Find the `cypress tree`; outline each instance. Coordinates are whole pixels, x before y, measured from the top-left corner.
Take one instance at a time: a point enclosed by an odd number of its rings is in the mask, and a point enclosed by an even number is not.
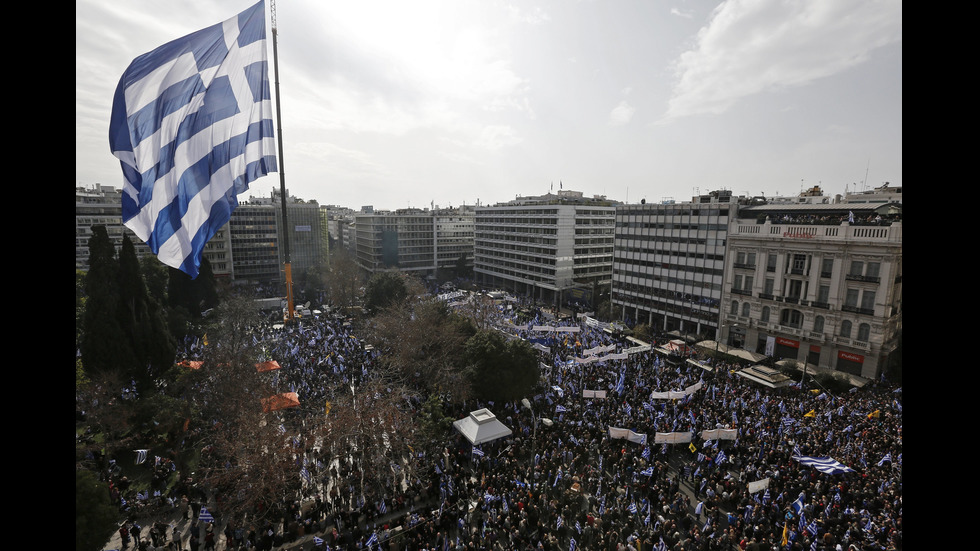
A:
[[[115,253],[115,249],[104,226],[92,226],[92,236],[89,242],[89,270],[86,276],[85,289],[86,294],[83,336],[81,346],[82,361],[85,371],[91,375],[119,371],[128,371],[135,362],[136,358],[128,340],[119,337],[124,334],[118,320],[119,297],[118,279],[119,266]]]

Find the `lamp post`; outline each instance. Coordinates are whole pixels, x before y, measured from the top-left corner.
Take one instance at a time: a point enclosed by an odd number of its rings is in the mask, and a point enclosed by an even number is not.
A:
[[[532,443],[531,452],[533,453],[536,448],[536,430],[539,419],[544,425],[549,427],[553,425],[553,421],[548,418],[540,418],[536,416],[530,402],[527,398],[523,398],[521,402],[524,407],[529,410],[532,416]],[[530,460],[533,468],[533,463],[534,459],[532,454]]]

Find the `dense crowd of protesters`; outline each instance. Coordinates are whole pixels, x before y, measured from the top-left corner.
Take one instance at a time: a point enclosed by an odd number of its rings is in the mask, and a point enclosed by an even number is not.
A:
[[[837,396],[810,384],[768,389],[732,374],[734,366],[705,359],[701,365],[657,352],[660,337],[646,350],[580,320],[545,319],[541,310],[533,310],[535,320],[515,319],[520,303],[512,309],[501,308],[498,326],[513,337],[535,342],[547,369],[527,408],[520,403],[464,403],[453,414],[457,419],[485,406],[513,431],[511,436],[475,447],[454,431],[441,454],[426,458],[427,469],[366,499],[354,493],[357,465],[343,458],[313,471],[311,483],[295,501],[283,504],[283,521],[248,527],[200,521],[198,511],[214,502],[214,495],[161,496],[183,512],[188,528],[184,534],[154,528],[153,542],[133,531],[132,522],[121,528],[147,548],[263,550],[281,549],[490,550],[838,550],[902,550],[902,391],[879,380]],[[296,326],[261,328],[255,337],[279,363],[281,382],[309,401],[322,403],[324,389],[336,387],[336,379],[369,375],[377,357],[362,345],[343,318],[320,316]],[[851,471],[826,475],[799,458],[832,458]],[[692,441],[681,444],[654,444],[656,433],[692,433]],[[703,440],[701,432],[722,427],[736,430],[735,440]],[[660,399],[657,393],[697,388],[680,399]],[[640,439],[612,438],[609,427],[628,429]],[[577,327],[577,332],[534,331],[539,325]],[[201,353],[200,344],[186,343],[185,358]],[[583,390],[606,390],[605,398],[583,398]],[[592,350],[608,350],[584,362]]]

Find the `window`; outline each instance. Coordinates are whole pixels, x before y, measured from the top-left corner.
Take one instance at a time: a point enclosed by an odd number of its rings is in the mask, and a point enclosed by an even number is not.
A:
[[[761,321],[764,322],[768,322],[770,318],[770,307],[766,306],[762,308],[761,317]]]
[[[774,280],[770,278],[766,278],[764,286],[764,293],[768,295],[772,295],[774,291]]]
[[[742,275],[735,275],[734,279],[733,288],[738,290],[742,289]]]
[[[736,264],[743,265],[746,263],[746,253],[742,252],[738,252],[736,255]]]
[[[818,289],[817,302],[825,304],[829,303],[829,293],[830,287],[827,285],[820,285]]]
[[[859,291],[856,289],[847,289],[845,299],[844,305],[850,307],[856,307],[858,298]]]
[[[774,272],[776,271],[777,255],[770,253],[767,257],[767,271]]]
[[[859,326],[856,340],[864,342],[868,342],[870,335],[870,325],[867,323],[861,323]]]
[[[732,301],[731,303],[730,314],[735,315],[737,315],[738,311],[738,302],[736,301]]]
[[[752,265],[754,266],[756,262],[756,253],[752,252],[747,254],[747,264]]]
[[[880,262],[868,262],[867,265],[866,274],[865,274],[867,278],[878,278],[880,270]]]
[[[780,324],[786,326],[799,329],[802,325],[803,321],[803,315],[799,310],[787,309],[781,310],[780,319]]]
[[[814,326],[813,331],[816,333],[821,333],[824,331],[824,327],[825,321],[823,316],[816,316],[814,322]]]
[[[801,297],[802,293],[802,288],[803,282],[798,280],[791,280],[789,283],[789,291],[788,296],[797,299]]]
[[[828,277],[833,273],[833,266],[834,262],[833,258],[824,258],[822,261],[821,275]]]
[[[742,317],[749,317],[750,315],[750,303],[746,302],[742,304]]]
[[[865,310],[874,310],[875,295],[876,295],[875,291],[869,290],[865,290],[862,294],[861,308]]]
[[[802,273],[805,268],[806,264],[806,255],[795,254],[793,257],[793,266],[792,268],[794,272]]]
[[[847,275],[854,276],[859,276],[863,275],[863,261],[851,261],[849,273]]]
[[[754,280],[753,276],[746,276],[745,279],[745,285],[743,289],[750,292],[753,286]]]
[[[841,337],[849,338],[852,330],[852,325],[851,321],[845,320],[841,323],[840,334]]]

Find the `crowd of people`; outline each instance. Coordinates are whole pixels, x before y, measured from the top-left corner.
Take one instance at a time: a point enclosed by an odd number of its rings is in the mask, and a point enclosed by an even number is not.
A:
[[[344,457],[314,469],[302,494],[283,506],[283,521],[247,527],[201,523],[197,510],[208,505],[209,495],[195,496],[186,534],[171,534],[178,548],[252,550],[292,549],[503,550],[820,550],[889,550],[902,548],[902,390],[879,380],[837,396],[809,382],[772,390],[732,374],[735,366],[705,358],[689,361],[657,351],[659,339],[645,347],[621,339],[584,320],[514,319],[517,307],[500,309],[499,328],[513,337],[534,342],[544,365],[543,382],[525,404],[469,402],[456,406],[455,419],[485,406],[513,431],[510,436],[475,447],[455,431],[447,436],[443,453],[425,459],[425,468],[367,499],[352,492],[357,466]],[[323,402],[323,389],[337,387],[335,379],[370,375],[377,353],[362,345],[343,318],[319,316],[296,326],[262,328],[256,337],[280,366],[280,381],[310,402]],[[828,474],[811,465],[807,458],[829,460],[842,471]],[[658,443],[658,434],[690,434],[684,443]],[[706,439],[704,430],[729,429],[732,439]],[[172,494],[169,498],[176,508],[187,499]],[[686,391],[681,398],[663,398],[666,392]],[[184,352],[188,357],[200,350],[189,345]],[[210,534],[210,544],[200,540],[202,530]],[[627,429],[631,437],[621,439],[619,429]]]

